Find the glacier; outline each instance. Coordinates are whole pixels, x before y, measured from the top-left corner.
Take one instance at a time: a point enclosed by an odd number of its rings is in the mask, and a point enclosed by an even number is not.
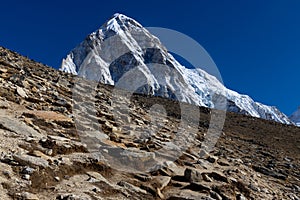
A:
[[[199,68],[191,69],[184,66],[175,59],[157,37],[153,35],[139,23],[133,19],[122,14],[116,13],[96,31],[90,34],[62,60],[62,64],[59,70],[77,75],[84,78],[98,81],[104,84],[114,85],[121,88],[135,92],[169,98],[201,106],[229,111],[275,121],[287,124],[293,124],[289,118],[275,107],[256,102],[252,98],[247,95],[243,95],[227,88],[214,76]]]

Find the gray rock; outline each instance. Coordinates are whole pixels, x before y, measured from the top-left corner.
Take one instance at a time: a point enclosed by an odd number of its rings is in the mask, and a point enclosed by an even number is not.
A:
[[[37,157],[35,157],[27,155],[13,155],[13,157],[20,165],[34,167],[39,167],[48,168],[49,166],[49,165],[48,161],[45,160],[41,158]]]
[[[23,88],[17,86],[16,93],[17,91],[17,94],[23,98],[28,98],[27,94],[26,93]]]
[[[84,195],[67,194],[60,194],[62,195],[58,195],[56,198],[56,200],[91,200],[91,198],[86,196],[87,195],[82,196]]]
[[[214,200],[214,199],[204,194],[201,194],[201,193],[189,190],[180,190],[182,191],[177,191],[170,195],[171,196],[167,199],[170,200]]]
[[[204,179],[203,178],[201,174],[202,173],[198,171],[198,170],[190,168],[187,168],[184,173],[184,177],[186,181],[191,182],[200,182]]]
[[[86,172],[87,175],[91,177],[95,178],[100,181],[107,181],[100,173],[91,171],[90,172]]]
[[[200,158],[202,159],[206,159],[210,156],[209,153],[208,153],[204,150],[202,149],[199,154]]]
[[[22,193],[16,194],[16,196],[17,196],[23,200],[39,200],[39,198],[34,194],[28,192],[24,192]]]
[[[110,160],[110,165],[116,168],[121,169],[125,171],[135,171],[133,172],[139,171],[143,172],[146,171],[150,171],[151,169],[157,162],[155,159],[155,153],[151,152],[140,151],[140,150],[134,148],[122,149],[123,148],[107,147],[109,148],[104,148],[108,150],[108,154],[103,156],[106,157]]]
[[[2,112],[4,113],[0,113],[0,127],[2,127],[5,129],[15,133],[19,135],[19,136],[34,137],[40,138],[41,136],[41,134],[36,131],[32,128],[28,126],[24,123],[12,117],[7,116],[6,113]]]
[[[153,178],[151,182],[152,182],[153,187],[160,189],[158,190],[163,190],[169,183],[171,181],[171,177],[165,176],[157,176]]]
[[[250,189],[254,191],[259,192],[261,191],[259,187],[258,187],[252,183],[250,183],[249,186]]]
[[[128,190],[132,192],[138,193],[147,194],[147,191],[144,190],[131,184],[124,181],[121,181],[117,184],[122,187],[123,187]]]
[[[228,183],[228,181],[227,177],[223,174],[219,172],[206,172],[202,174],[203,176],[206,175],[214,179],[214,180]]]
[[[8,109],[10,105],[9,104],[9,103],[4,101],[0,101],[0,109]]]

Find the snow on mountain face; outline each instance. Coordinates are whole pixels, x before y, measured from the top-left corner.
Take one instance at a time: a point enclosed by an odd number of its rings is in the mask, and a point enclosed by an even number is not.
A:
[[[63,59],[60,70],[78,75],[91,80],[96,80],[102,83],[113,85],[132,91],[175,99],[180,101],[218,109],[226,109],[230,111],[276,121],[289,124],[291,123],[287,116],[274,107],[267,106],[253,101],[249,96],[240,94],[228,89],[215,77],[198,68],[196,69],[189,69],[183,66],[178,62],[174,58],[161,43],[158,38],[154,36],[140,24],[134,20],[122,14],[116,14],[102,26],[100,29],[92,33]]]
[[[288,118],[298,126],[300,126],[300,107],[298,107],[298,109]]]

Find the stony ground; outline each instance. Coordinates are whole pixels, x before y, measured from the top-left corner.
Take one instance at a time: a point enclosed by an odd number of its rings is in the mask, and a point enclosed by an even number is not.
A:
[[[4,48],[0,49],[0,199],[22,199],[26,200],[41,199],[77,200],[82,199],[158,199],[181,200],[218,199],[289,199],[296,200],[300,199],[300,173],[299,169],[300,143],[300,129],[296,127],[234,114],[228,112],[222,133],[214,149],[208,152],[204,150],[204,144],[213,113],[217,112],[164,99],[139,95],[131,95],[108,86],[82,80],[69,74],[65,74],[21,56]],[[183,108],[189,112],[183,127]],[[171,147],[172,142],[182,148],[177,150]]]

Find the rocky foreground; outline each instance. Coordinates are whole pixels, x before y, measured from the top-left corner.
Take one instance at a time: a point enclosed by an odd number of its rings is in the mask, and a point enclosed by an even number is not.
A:
[[[211,119],[211,110],[197,107],[189,115],[191,123],[195,122],[196,110],[200,112],[196,133],[192,135],[188,147],[177,156],[171,154],[163,148],[174,140],[181,121],[181,113],[178,108],[178,102],[160,98],[134,95],[129,98],[111,95],[115,92],[113,87],[99,84],[95,90],[92,84],[72,75],[63,73],[28,59],[6,49],[0,47],[0,195],[0,199],[21,199],[25,200],[44,199],[72,200],[77,199],[167,199],[171,200],[228,199],[289,199],[296,200],[300,199],[300,128],[232,113],[227,113],[223,131],[213,151],[207,152],[202,148]],[[151,110],[152,105],[162,105],[167,113]],[[128,105],[128,113],[121,112],[122,105]],[[87,91],[94,91],[96,95],[87,95]],[[190,134],[190,130],[185,128],[186,135]]]

